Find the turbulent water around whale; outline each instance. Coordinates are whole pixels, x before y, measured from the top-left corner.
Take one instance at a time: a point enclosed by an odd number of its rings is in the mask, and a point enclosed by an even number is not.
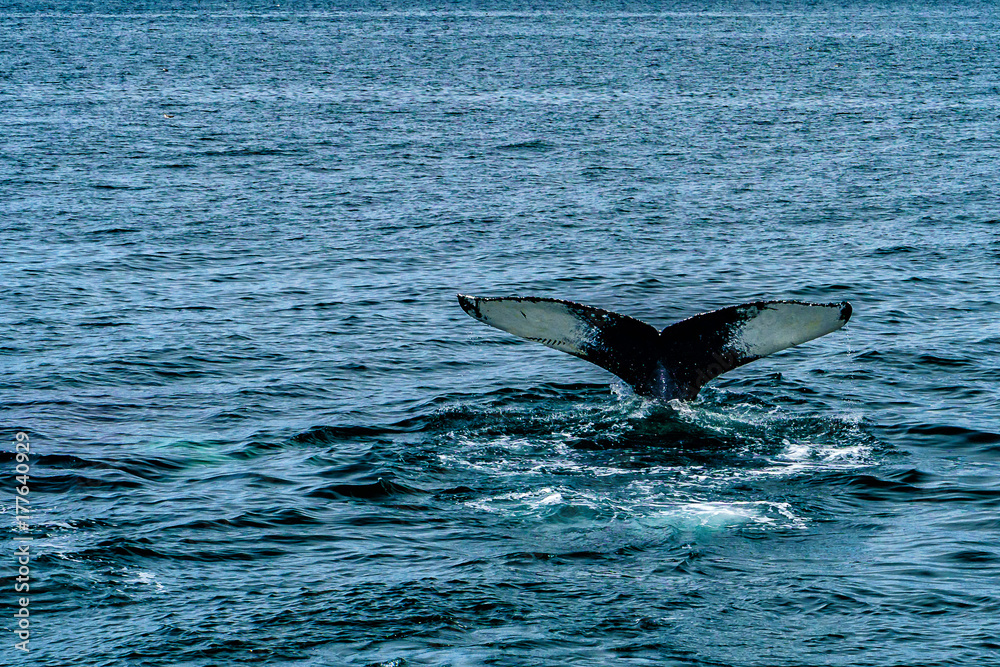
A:
[[[338,7],[318,4],[94,7],[54,0],[0,11],[0,244],[3,249],[0,421],[3,425],[3,663],[56,666],[269,664],[386,666],[573,665],[989,665],[1000,656],[1000,226],[995,189],[1000,167],[1000,14],[991,6],[788,4],[519,10],[449,3]],[[542,295],[626,313],[659,328],[705,311],[764,299],[853,304],[845,329],[724,374],[688,402],[647,400],[599,367],[475,323],[455,303],[455,294]],[[16,549],[30,536],[30,653],[17,649]],[[29,465],[30,516],[17,515],[17,465]],[[30,460],[18,462],[14,438],[30,440]]]

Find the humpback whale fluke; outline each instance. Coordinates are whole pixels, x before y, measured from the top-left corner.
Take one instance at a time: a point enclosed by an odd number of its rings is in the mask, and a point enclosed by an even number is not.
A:
[[[515,335],[579,357],[608,370],[627,382],[637,394],[662,400],[695,398],[702,386],[715,377],[752,361],[832,332],[842,327],[851,318],[852,308],[848,302],[820,304],[791,301],[759,301],[699,314],[658,331],[647,323],[621,314],[564,300],[534,297],[474,297],[459,294],[460,306],[473,318]]]

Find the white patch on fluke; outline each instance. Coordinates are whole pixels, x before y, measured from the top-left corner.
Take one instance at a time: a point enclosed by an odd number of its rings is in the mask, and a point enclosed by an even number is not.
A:
[[[538,342],[551,348],[578,356],[585,356],[587,346],[593,342],[599,334],[599,329],[578,317],[570,307],[563,303],[548,301],[539,302],[519,299],[501,300],[476,299],[476,313],[472,315],[481,321],[494,327],[531,341]]]
[[[841,328],[846,322],[841,316],[842,308],[840,304],[829,305],[790,303],[771,303],[760,309],[756,315],[740,326],[732,342],[734,346],[746,355],[760,357],[812,340]]]

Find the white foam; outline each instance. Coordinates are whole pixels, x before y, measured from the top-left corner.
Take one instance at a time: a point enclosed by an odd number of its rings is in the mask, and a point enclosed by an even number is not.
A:
[[[711,401],[674,404],[671,418],[691,425],[696,431],[738,442],[738,448],[719,452],[717,465],[710,459],[694,464],[683,453],[664,448],[662,461],[646,446],[637,455],[611,450],[600,452],[576,448],[573,444],[580,437],[627,441],[632,430],[644,434],[643,419],[664,406],[630,398],[599,406],[577,406],[553,416],[549,432],[511,436],[494,432],[453,434],[453,447],[437,455],[444,466],[467,469],[476,475],[499,480],[503,491],[466,501],[467,508],[537,525],[568,523],[604,534],[617,531],[643,534],[624,539],[656,539],[676,531],[722,531],[743,526],[752,529],[804,529],[810,520],[789,503],[768,497],[768,492],[732,493],[733,486],[770,478],[783,479],[812,474],[819,470],[863,467],[872,464],[872,441],[858,425],[858,420],[832,418],[832,423],[814,423],[818,420],[754,404],[717,406]]]
[[[559,490],[548,487],[544,487],[535,490],[502,494],[467,502],[467,506],[483,511],[500,514],[547,514],[550,509],[562,506],[575,505],[588,508],[594,508],[597,504],[593,498],[586,498],[566,489]],[[567,500],[567,495],[572,497]]]
[[[795,514],[788,503],[768,501],[736,501],[732,502],[710,501],[677,504],[640,519],[638,523],[650,527],[669,527],[681,530],[718,530],[752,524],[763,527],[806,528],[807,520]]]
[[[870,461],[871,449],[863,444],[840,445],[810,442],[806,441],[792,442],[786,439],[783,442],[784,448],[775,460],[797,463],[806,463],[815,468],[851,468],[867,465]]]
[[[165,587],[156,579],[156,575],[152,572],[143,570],[135,570],[125,566],[120,569],[120,573],[122,577],[121,581],[129,591],[152,591],[157,593],[165,591]]]

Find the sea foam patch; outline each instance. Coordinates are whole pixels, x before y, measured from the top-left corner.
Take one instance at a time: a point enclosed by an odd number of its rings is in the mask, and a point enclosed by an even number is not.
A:
[[[683,531],[700,530],[708,530],[712,531],[749,525],[760,528],[792,528],[803,529],[807,527],[807,519],[795,513],[788,502],[762,501],[738,501],[734,502],[712,501],[681,503],[661,508],[647,516],[638,518],[637,523],[652,528],[672,528]]]
[[[773,494],[773,479],[787,479],[795,485],[821,470],[871,466],[877,442],[857,419],[795,414],[783,408],[760,403],[732,401],[733,396],[724,391],[710,393],[704,401],[660,407],[638,397],[618,397],[606,402],[550,405],[543,422],[537,417],[538,403],[510,406],[495,414],[496,421],[474,419],[467,429],[454,422],[445,439],[450,445],[436,454],[441,464],[451,469],[464,469],[471,477],[467,487],[482,489],[481,496],[462,499],[466,509],[536,526],[573,526],[573,531],[617,532],[626,543],[676,539],[679,534],[747,529],[757,531],[803,529],[811,525],[808,510]]]

